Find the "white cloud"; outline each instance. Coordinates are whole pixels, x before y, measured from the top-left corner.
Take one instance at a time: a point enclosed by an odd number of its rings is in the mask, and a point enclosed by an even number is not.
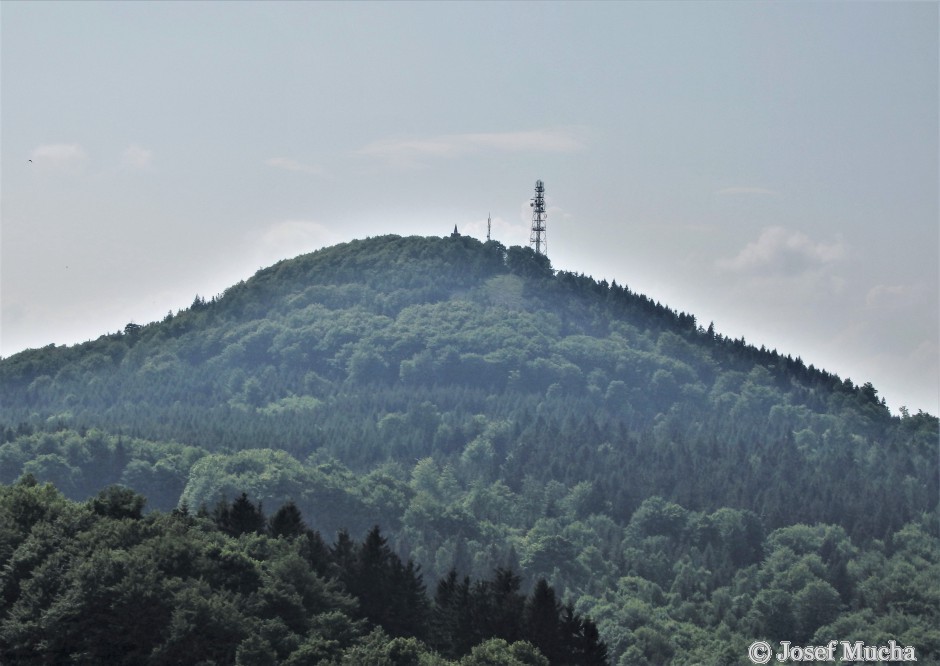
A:
[[[123,161],[124,165],[133,168],[142,169],[148,167],[151,163],[153,154],[151,150],[142,147],[136,144],[131,144],[123,153]]]
[[[266,160],[265,164],[272,167],[292,171],[318,175],[323,174],[323,170],[320,166],[306,164],[290,158],[284,157],[274,157]]]
[[[785,229],[781,227],[770,227],[763,230],[759,238],[755,241],[748,243],[734,258],[717,261],[718,267],[733,272],[778,273],[799,274],[807,270],[830,265],[842,259],[845,254],[845,247],[841,240],[830,243],[814,241],[802,232]]]
[[[882,310],[888,308],[896,308],[917,305],[919,296],[923,290],[919,286],[911,285],[886,285],[880,284],[871,288],[866,295],[865,302],[867,307]]]
[[[547,129],[512,132],[451,134],[422,138],[393,138],[380,140],[369,144],[358,150],[356,154],[380,158],[396,165],[413,166],[420,164],[422,159],[451,158],[488,151],[502,152],[568,153],[584,149],[585,145],[576,132],[569,130]]]
[[[85,152],[79,144],[46,144],[38,147],[32,151],[31,156],[33,163],[39,166],[50,168],[60,168],[73,167],[83,162],[85,158]]]

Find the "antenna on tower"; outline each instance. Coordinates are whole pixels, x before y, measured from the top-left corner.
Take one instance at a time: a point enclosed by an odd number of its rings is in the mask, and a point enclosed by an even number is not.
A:
[[[535,187],[535,195],[530,204],[533,210],[530,243],[534,248],[537,254],[547,254],[546,217],[544,193],[545,189],[543,181],[537,179]]]
[[[489,242],[491,239],[491,217],[489,213],[488,212],[487,233],[487,241]]]

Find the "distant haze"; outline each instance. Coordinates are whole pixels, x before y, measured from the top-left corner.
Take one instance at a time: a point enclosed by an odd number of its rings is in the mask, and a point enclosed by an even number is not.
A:
[[[546,184],[548,251],[554,266],[627,285],[732,337],[779,350],[859,383],[871,381],[891,407],[938,413],[940,374],[940,225],[938,219],[938,3],[151,3],[7,3],[0,5],[2,208],[0,353],[89,339],[190,306],[196,294],[210,297],[267,264],[337,242],[378,234],[447,235],[453,228],[482,239],[491,213],[493,237],[506,245],[527,244],[534,180]]]

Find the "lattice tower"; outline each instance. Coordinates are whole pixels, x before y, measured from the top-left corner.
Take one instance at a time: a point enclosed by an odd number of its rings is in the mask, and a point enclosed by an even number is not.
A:
[[[530,204],[532,208],[532,223],[530,237],[530,243],[537,254],[547,254],[546,220],[547,216],[545,208],[545,189],[543,181],[537,179],[535,187],[535,195]]]

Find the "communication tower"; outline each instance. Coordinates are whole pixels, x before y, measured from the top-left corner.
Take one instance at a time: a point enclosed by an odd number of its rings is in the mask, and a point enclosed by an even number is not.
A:
[[[537,179],[535,187],[535,195],[530,204],[533,210],[531,231],[530,236],[530,243],[537,254],[547,254],[546,216],[544,192],[545,190],[543,181]]]
[[[489,213],[488,212],[487,233],[487,241],[489,242],[491,239],[491,217]]]

